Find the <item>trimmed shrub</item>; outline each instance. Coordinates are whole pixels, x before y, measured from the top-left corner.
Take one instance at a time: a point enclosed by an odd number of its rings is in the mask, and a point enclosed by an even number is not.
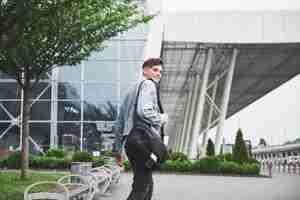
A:
[[[254,158],[249,158],[247,161],[248,164],[256,164],[260,165],[260,162]]]
[[[112,157],[114,157],[114,153],[110,150],[105,150],[107,151],[102,151],[101,154],[101,156]]]
[[[64,158],[66,155],[65,151],[62,149],[49,149],[46,154],[45,156],[49,157]]]
[[[103,156],[98,156],[100,157],[94,157],[93,165],[91,166],[95,167],[99,167],[107,163],[107,159]]]
[[[3,160],[3,165],[4,165],[9,168],[20,169],[21,165],[21,152],[19,151],[15,151],[17,152],[12,153],[10,156]],[[31,157],[29,154],[29,158]]]
[[[241,165],[240,166],[240,171],[239,173],[243,175],[259,175],[260,171],[260,165],[258,164],[249,164],[245,163]]]
[[[206,155],[209,156],[215,156],[215,149],[213,141],[210,139],[209,138],[206,151]]]
[[[165,171],[183,172],[188,172],[192,171],[193,165],[191,162],[192,161],[186,160],[182,161],[178,160],[168,160],[160,166],[160,170]]]
[[[248,153],[245,142],[243,138],[243,135],[241,129],[239,129],[237,133],[233,150],[233,159],[234,161],[239,163],[243,163],[247,161],[249,156]]]
[[[71,162],[71,160],[70,159],[58,158],[54,157],[38,156],[32,156],[32,157],[30,160],[30,167],[34,168],[43,169],[66,169],[70,168]]]
[[[220,172],[224,174],[239,174],[240,170],[240,165],[238,163],[230,161],[225,161],[221,163],[220,166]]]
[[[185,153],[179,152],[173,152],[169,154],[169,156],[168,160],[173,160],[173,161],[177,160],[182,161],[187,161],[188,159],[187,155],[183,154]]]
[[[196,161],[194,164],[193,169],[194,170],[201,173],[219,173],[221,161],[216,157],[212,156],[208,157],[206,157]]]
[[[93,160],[93,158],[91,154],[87,152],[83,151],[81,152],[75,152],[72,157],[72,162],[92,162]]]

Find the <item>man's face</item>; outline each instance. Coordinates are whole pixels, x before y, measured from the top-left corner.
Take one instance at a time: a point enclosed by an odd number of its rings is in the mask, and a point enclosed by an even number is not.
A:
[[[158,82],[161,78],[162,66],[160,65],[154,65],[156,66],[148,67],[144,67],[143,72],[144,77],[148,79],[152,79]]]

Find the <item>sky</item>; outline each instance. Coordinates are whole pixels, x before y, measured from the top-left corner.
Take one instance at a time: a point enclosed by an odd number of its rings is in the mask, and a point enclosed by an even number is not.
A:
[[[300,74],[294,78],[255,102],[251,104],[230,118],[226,120],[223,135],[225,139],[226,143],[233,143],[238,129],[241,128],[244,135],[244,139],[250,139],[254,146],[258,144],[259,138],[264,138],[268,144],[273,145],[281,144],[289,140],[294,140],[300,137],[300,107],[297,102],[300,102]],[[300,0],[279,0],[275,1],[269,0],[226,0],[224,1],[218,0],[162,0],[162,7],[163,12],[180,12],[200,10],[300,10]],[[214,141],[214,135],[215,129],[213,129],[209,135]]]

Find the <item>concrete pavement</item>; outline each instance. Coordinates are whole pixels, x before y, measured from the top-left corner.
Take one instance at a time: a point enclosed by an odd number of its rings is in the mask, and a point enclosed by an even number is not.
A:
[[[223,176],[201,175],[169,174],[154,173],[154,194],[152,200],[233,200],[300,200],[300,175],[278,174],[274,174],[272,178],[252,177],[239,177]],[[112,195],[108,196],[101,196],[96,199],[99,200],[125,200],[131,189],[132,177],[132,173],[123,173],[120,182],[111,188]]]

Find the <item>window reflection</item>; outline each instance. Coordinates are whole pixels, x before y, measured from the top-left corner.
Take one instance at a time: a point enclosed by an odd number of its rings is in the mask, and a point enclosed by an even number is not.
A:
[[[122,62],[120,68],[120,73],[122,74],[121,79],[121,85],[125,84],[129,82],[136,81],[139,79],[141,72],[142,67],[142,63],[140,62]]]
[[[0,106],[0,113],[3,113],[1,114],[0,115],[4,117],[4,119],[1,118],[1,120],[7,120],[11,119],[10,116],[11,114],[12,118],[15,118],[20,115],[20,111],[21,101],[0,101],[0,104],[1,102],[2,106]],[[3,110],[5,109],[6,111]],[[8,111],[8,115],[7,113]]]
[[[121,59],[130,60],[136,60],[141,59],[143,58],[144,48],[145,42],[143,41],[123,41],[122,44],[120,51],[120,57]]]
[[[58,80],[62,82],[79,81],[81,80],[81,64],[73,66],[64,66],[59,68],[58,79]]]
[[[30,146],[30,152],[34,154],[38,154],[40,153],[40,149],[38,148],[41,148],[41,150],[46,151],[49,149],[50,141],[50,124],[48,123],[30,123],[30,137],[34,140],[32,141],[30,140],[31,145]]]
[[[32,104],[31,111],[31,120],[50,120],[51,118],[51,101],[36,101]]]
[[[75,99],[79,100],[81,97],[81,88],[80,84],[76,83],[59,83],[58,88],[58,98],[61,99]]]
[[[118,92],[116,84],[104,84],[98,83],[100,84],[94,83],[89,83],[84,85],[84,99],[87,100],[103,100],[101,101],[116,100],[118,97],[117,91]]]
[[[83,130],[83,149],[90,152],[93,151],[101,151],[102,149],[102,133],[98,128],[96,123],[84,123]]]
[[[6,82],[1,82],[0,85],[0,99],[20,99],[21,95],[21,90],[18,86],[16,82],[10,82],[4,83]]]
[[[59,123],[57,127],[58,142],[59,146],[60,147],[65,149],[66,150],[74,151],[76,150],[80,150],[80,126],[81,126],[79,122],[75,122],[77,123]]]
[[[32,99],[34,99],[38,97],[40,98],[38,99],[49,99],[50,101],[51,97],[51,86],[50,84],[52,83],[42,82],[38,82],[40,83],[36,84],[34,88],[33,87]]]
[[[92,52],[91,57],[90,55],[89,60],[93,60],[110,59],[117,59],[119,57],[118,52],[119,45],[119,41],[115,41],[111,40],[112,41],[107,42],[104,45],[104,49],[101,51],[96,52]]]
[[[116,62],[104,61],[85,61],[84,64],[85,68],[84,73],[84,79],[87,81],[99,81],[103,82],[112,81],[116,81],[117,79],[118,66]]]
[[[10,148],[10,146],[14,149],[18,148],[19,147],[20,139],[20,134],[19,127],[17,126],[11,126],[11,123],[0,123],[0,135],[3,135],[1,139],[0,140],[0,150],[2,149],[6,150]],[[4,131],[6,132],[4,135]]]
[[[62,101],[58,102],[58,120],[61,121],[79,121],[81,118],[81,108],[80,101]]]
[[[109,101],[105,102],[90,101],[86,102],[85,100],[83,109],[84,111],[84,120],[87,121],[112,121],[116,120],[117,116],[117,110],[118,108],[116,103],[113,103]]]

